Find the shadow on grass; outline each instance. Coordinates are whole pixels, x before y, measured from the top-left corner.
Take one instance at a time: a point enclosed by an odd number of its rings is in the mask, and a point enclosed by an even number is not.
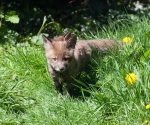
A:
[[[104,57],[111,55],[112,56],[118,53],[113,52],[113,54],[111,50],[109,50],[106,52],[102,52],[96,49],[94,49],[93,48],[92,53],[90,60],[88,61],[84,71],[79,75],[76,77],[75,82],[78,84],[74,85],[75,90],[74,88],[74,97],[79,98],[89,97],[93,92],[94,91],[101,91],[101,88],[96,85],[96,84],[100,78],[101,77],[103,77],[98,73],[101,72],[110,71],[111,73],[112,69],[107,69],[105,65],[106,65],[106,63],[104,59]],[[101,70],[103,71],[99,71],[99,69]]]
[[[95,52],[95,49],[92,53],[92,58],[88,61],[84,71],[75,78],[77,79],[74,79],[77,84],[75,85],[74,86],[74,91],[73,95],[74,93],[73,97],[77,98],[81,98],[88,97],[91,95],[92,91],[95,91],[100,88],[96,87],[96,84],[99,79],[98,71],[97,73],[99,62],[101,61],[101,57],[102,59],[104,55],[98,51],[96,50]]]

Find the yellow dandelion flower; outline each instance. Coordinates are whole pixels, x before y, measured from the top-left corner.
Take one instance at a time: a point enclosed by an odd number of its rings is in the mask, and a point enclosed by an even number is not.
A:
[[[148,124],[148,120],[146,120],[141,124],[143,125]]]
[[[136,82],[137,78],[136,74],[132,73],[128,73],[130,74],[127,74],[125,78],[126,80],[129,84],[132,84]]]
[[[132,38],[128,37],[125,37],[125,39],[124,37],[122,41],[125,43],[130,42],[131,43],[132,42]]]
[[[147,106],[146,104],[146,109],[150,109],[150,104],[148,104]]]

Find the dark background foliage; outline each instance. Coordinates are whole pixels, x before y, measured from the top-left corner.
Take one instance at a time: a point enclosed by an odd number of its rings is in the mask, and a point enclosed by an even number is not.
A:
[[[131,0],[43,0],[39,1],[35,0],[17,0],[13,1],[9,0],[1,0],[0,3],[0,10],[4,11],[4,16],[7,12],[12,11],[16,11],[16,12],[20,19],[20,22],[17,24],[13,24],[9,22],[0,21],[6,26],[1,25],[0,30],[10,29],[16,32],[21,36],[36,35],[40,28],[42,24],[45,15],[47,19],[47,23],[51,22],[52,23],[48,26],[44,28],[43,32],[50,34],[50,36],[52,36],[60,34],[66,28],[68,28],[72,30],[77,32],[89,30],[90,28],[96,24],[103,25],[107,25],[110,20],[113,20],[117,22],[119,20],[125,18],[131,18],[130,14],[138,15],[139,18],[142,15],[150,16],[148,12],[149,10],[148,8],[150,0],[139,0],[140,6],[141,4],[143,8],[137,8],[137,10],[135,4],[136,6],[137,1]],[[4,35],[6,33],[2,34],[2,32],[0,35]]]

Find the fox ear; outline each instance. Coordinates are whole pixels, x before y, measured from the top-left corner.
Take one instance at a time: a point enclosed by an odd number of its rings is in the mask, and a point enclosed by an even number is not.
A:
[[[53,47],[52,42],[53,41],[49,39],[44,35],[42,35],[44,43],[45,50],[46,49],[52,49]]]
[[[77,40],[76,35],[71,33],[70,31],[69,33],[65,35],[65,40],[67,43],[67,48],[74,48]]]
[[[68,32],[68,33],[64,35],[64,38],[67,42],[69,40],[71,36],[71,32]]]

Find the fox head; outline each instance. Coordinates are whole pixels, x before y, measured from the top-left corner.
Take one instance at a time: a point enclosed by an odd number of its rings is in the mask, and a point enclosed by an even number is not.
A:
[[[60,36],[56,38],[52,39],[50,39],[43,35],[42,38],[43,36],[44,45],[46,53],[46,57],[48,62],[48,65],[52,67],[52,69],[56,71],[57,72],[61,72],[65,71],[68,67],[69,65],[72,61],[74,57],[74,50],[76,42],[76,36],[73,34],[69,32],[69,33],[63,36]]]

